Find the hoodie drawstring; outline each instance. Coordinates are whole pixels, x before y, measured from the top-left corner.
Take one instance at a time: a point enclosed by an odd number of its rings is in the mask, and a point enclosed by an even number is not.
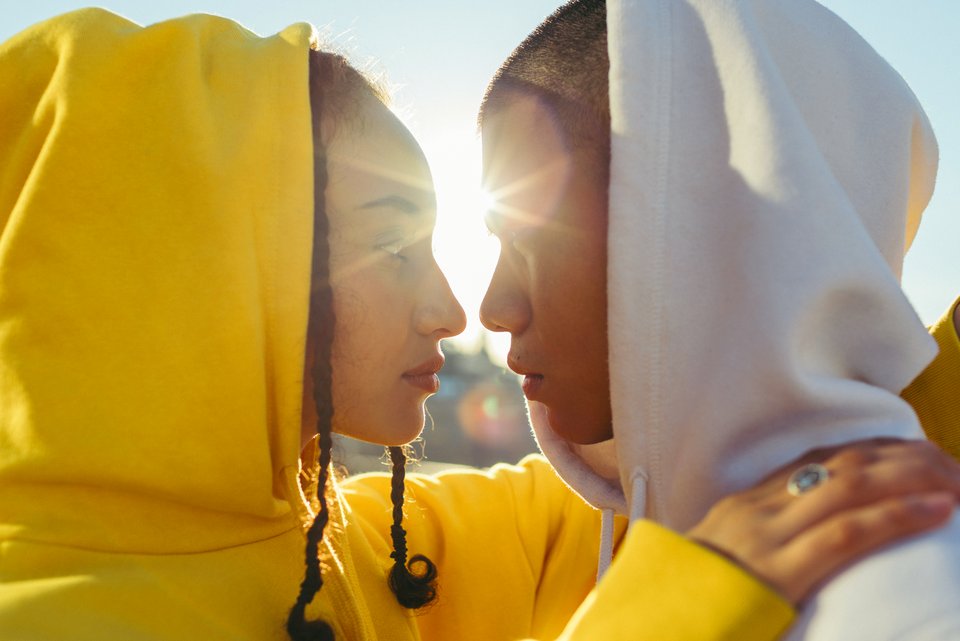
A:
[[[631,523],[646,516],[647,492],[647,485],[648,479],[647,474],[639,468],[633,472],[632,485],[631,505],[629,517]]]
[[[597,581],[598,583],[612,562],[613,552],[614,516],[614,510],[610,508],[604,508],[601,512],[601,523],[600,544],[597,575]]]
[[[612,563],[613,553],[614,521],[614,509],[605,507],[601,512],[601,522],[600,543],[597,576],[597,582],[599,582]],[[645,516],[647,493],[647,475],[643,471],[638,469],[635,473],[633,479],[633,488],[630,515],[630,523]]]

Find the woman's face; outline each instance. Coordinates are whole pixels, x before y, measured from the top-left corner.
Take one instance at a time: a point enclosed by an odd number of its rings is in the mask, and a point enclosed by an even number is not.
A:
[[[437,371],[443,366],[440,340],[461,333],[465,326],[465,315],[433,257],[431,240],[435,222],[435,199],[431,175],[421,150],[409,132],[385,106],[369,98],[335,130],[327,146],[329,180],[325,196],[329,222],[330,270],[336,320],[332,358],[334,415],[333,431],[382,445],[399,445],[415,439],[424,424],[424,400],[438,389]],[[308,379],[305,390],[304,438],[313,436],[317,419],[308,390],[313,384]]]

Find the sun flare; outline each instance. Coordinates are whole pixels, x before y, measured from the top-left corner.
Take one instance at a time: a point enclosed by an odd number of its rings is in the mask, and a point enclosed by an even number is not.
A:
[[[498,241],[489,235],[483,217],[493,201],[481,187],[480,165],[481,153],[480,142],[472,131],[454,131],[426,137],[421,141],[431,166],[437,195],[438,213],[434,241],[434,251],[438,262],[467,315],[468,324],[464,333],[452,341],[461,349],[478,349],[488,342],[495,358],[504,359],[502,342],[483,329],[479,321],[479,307],[494,269],[499,251]]]

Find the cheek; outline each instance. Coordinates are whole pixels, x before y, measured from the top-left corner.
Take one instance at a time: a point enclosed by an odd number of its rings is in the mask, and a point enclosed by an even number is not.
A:
[[[395,384],[401,371],[402,351],[405,346],[405,312],[401,307],[392,287],[382,282],[372,270],[365,270],[348,279],[336,283],[333,292],[336,321],[332,354],[333,390],[337,413],[353,422],[358,419],[357,413],[368,414],[371,402],[383,397],[390,386]]]
[[[390,288],[373,288],[369,282],[364,290],[340,287],[334,289],[336,321],[332,360],[334,413],[333,422],[334,431],[347,436],[382,445],[398,445],[414,439],[421,431],[424,419],[422,403],[401,378],[402,373],[411,363],[407,362],[406,355],[409,322],[405,322],[406,312],[400,308],[401,300],[391,294]]]
[[[549,252],[541,252],[531,264],[531,295],[541,332],[568,346],[580,345],[591,349],[591,357],[598,344],[606,345],[607,316],[605,246],[593,239],[583,238],[576,242],[556,243]]]
[[[382,362],[391,352],[390,340],[397,332],[391,327],[394,316],[384,310],[384,296],[378,296],[378,291],[368,283],[355,286],[351,283],[343,283],[334,286],[333,296],[334,300],[335,326],[333,346],[333,368],[336,378],[342,381],[352,382],[354,372],[377,366],[374,360]]]

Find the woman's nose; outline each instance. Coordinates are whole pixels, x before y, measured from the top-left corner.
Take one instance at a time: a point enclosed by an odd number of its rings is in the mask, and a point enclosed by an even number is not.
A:
[[[466,326],[466,316],[464,311],[452,291],[446,278],[437,265],[435,269],[436,277],[435,285],[427,289],[428,293],[419,311],[417,321],[417,330],[424,335],[437,335],[440,339],[453,337],[463,332]]]

